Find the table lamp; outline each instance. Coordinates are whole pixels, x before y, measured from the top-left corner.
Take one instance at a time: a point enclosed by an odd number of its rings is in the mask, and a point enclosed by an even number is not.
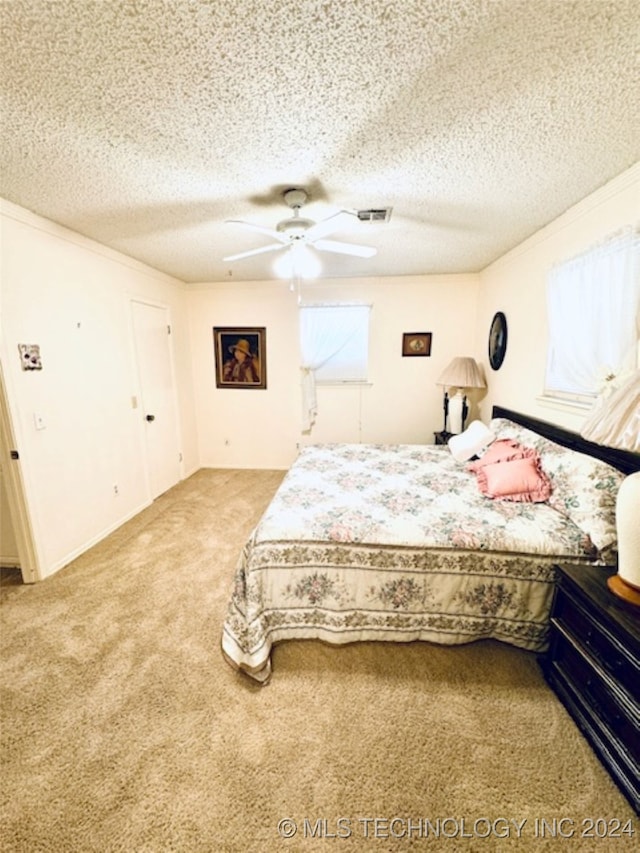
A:
[[[450,430],[453,434],[458,434],[464,431],[464,425],[468,412],[467,398],[464,392],[471,388],[485,388],[486,384],[479,367],[475,360],[470,357],[455,357],[439,377],[436,384],[441,385],[445,387],[443,406],[444,410],[444,431],[447,432],[447,415],[449,416]]]

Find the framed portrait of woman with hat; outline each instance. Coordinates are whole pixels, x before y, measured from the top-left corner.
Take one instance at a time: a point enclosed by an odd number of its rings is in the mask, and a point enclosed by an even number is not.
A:
[[[213,327],[216,375],[216,387],[221,388],[266,388],[266,327],[239,328],[235,327]]]

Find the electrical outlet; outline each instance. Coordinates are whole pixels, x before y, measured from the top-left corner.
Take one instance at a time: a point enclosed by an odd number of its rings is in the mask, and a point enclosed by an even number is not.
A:
[[[34,413],[34,424],[36,430],[42,430],[46,428],[44,417],[38,413]]]
[[[114,484],[113,487],[114,496],[119,494],[119,488],[118,484]]]

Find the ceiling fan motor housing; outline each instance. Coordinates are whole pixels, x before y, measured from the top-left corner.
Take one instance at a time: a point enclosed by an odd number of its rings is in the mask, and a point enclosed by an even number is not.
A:
[[[304,190],[292,188],[283,193],[283,197],[287,205],[294,210],[294,216],[277,224],[276,229],[279,232],[284,233],[292,240],[301,239],[307,230],[313,226],[316,222],[299,216],[299,211],[301,206],[307,201],[308,195]]]
[[[276,229],[278,232],[282,232],[293,239],[301,238],[307,230],[313,226],[315,222],[311,220],[296,216],[290,219],[284,220],[277,224]]]

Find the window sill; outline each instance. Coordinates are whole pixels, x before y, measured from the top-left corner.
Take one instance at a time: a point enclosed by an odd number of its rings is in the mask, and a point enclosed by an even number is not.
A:
[[[542,407],[561,411],[585,414],[591,410],[594,404],[595,400],[587,401],[572,400],[545,395],[536,396],[536,400]]]
[[[319,387],[372,387],[372,382],[361,380],[316,380],[316,386]]]

